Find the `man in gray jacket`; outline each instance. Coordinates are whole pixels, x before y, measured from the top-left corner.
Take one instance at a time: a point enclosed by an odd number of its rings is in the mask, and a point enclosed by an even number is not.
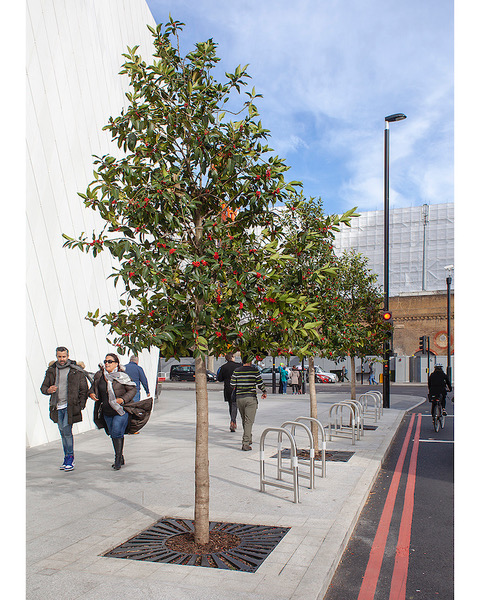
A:
[[[50,395],[50,419],[58,424],[64,452],[64,461],[60,468],[61,470],[70,471],[74,469],[74,455],[72,425],[83,420],[81,412],[86,406],[88,387],[85,375],[82,368],[77,365],[75,361],[69,359],[69,353],[67,348],[61,346],[56,349],[56,361],[50,364],[46,372],[41,388],[41,392],[46,395]]]

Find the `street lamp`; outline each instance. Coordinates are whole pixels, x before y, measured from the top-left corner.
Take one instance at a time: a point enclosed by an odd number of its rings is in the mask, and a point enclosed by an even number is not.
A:
[[[389,123],[403,120],[407,117],[402,113],[397,113],[385,117],[384,148],[384,310],[389,311]],[[389,363],[391,350],[389,341],[385,341],[384,346],[383,377],[383,408],[390,408],[390,378]]]
[[[454,268],[454,265],[449,265],[444,267],[447,273],[446,281],[447,287],[447,376],[451,382],[451,349],[450,345],[451,339],[451,330],[450,326],[451,318],[451,287],[452,279],[451,274]]]

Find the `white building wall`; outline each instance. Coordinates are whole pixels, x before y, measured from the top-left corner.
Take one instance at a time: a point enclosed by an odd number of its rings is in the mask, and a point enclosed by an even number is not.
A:
[[[114,350],[106,342],[106,333],[101,326],[93,327],[85,318],[88,311],[100,308],[101,313],[118,308],[119,292],[106,277],[111,271],[111,256],[105,251],[96,259],[77,250],[64,250],[62,233],[73,236],[100,228],[97,214],[86,208],[77,193],[82,192],[93,178],[93,154],[100,155],[116,150],[108,133],[101,130],[111,116],[118,116],[124,103],[128,79],[118,75],[127,46],[139,45],[142,57],[149,61],[153,48],[147,24],[156,26],[145,0],[27,0],[26,101],[27,117],[26,214],[26,274],[27,422],[26,426],[27,446],[36,446],[59,438],[57,426],[48,419],[49,398],[39,391],[48,362],[55,359],[55,348],[60,345],[68,346],[72,359],[85,362],[87,370],[95,371],[107,352]],[[158,352],[141,354],[140,362],[146,372],[152,394],[155,390]],[[93,428],[91,403],[89,399],[82,423],[74,426],[74,434]]]
[[[422,213],[422,206],[407,208],[389,209],[390,219],[389,293],[392,297],[402,293],[423,291],[423,246],[424,224]],[[425,291],[446,291],[446,275],[445,266],[454,264],[454,203],[429,205],[429,217],[425,228],[426,240],[426,266]],[[370,269],[378,275],[378,283],[383,286],[384,252],[383,246],[384,232],[384,211],[371,211],[363,213],[358,218],[352,219],[352,228],[342,227],[335,239],[335,249],[337,253],[352,249],[368,257]]]

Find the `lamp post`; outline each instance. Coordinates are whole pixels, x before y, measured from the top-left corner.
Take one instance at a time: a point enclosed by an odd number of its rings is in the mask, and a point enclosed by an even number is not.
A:
[[[407,117],[402,113],[397,113],[385,117],[384,148],[384,310],[389,311],[389,123],[399,121]],[[390,378],[389,363],[391,351],[390,342],[386,341],[384,345],[383,378],[383,408],[390,408]]]
[[[447,376],[451,382],[451,345],[450,347],[451,339],[451,287],[452,279],[451,274],[453,270],[454,266],[453,265],[449,265],[444,268],[447,272],[446,282],[447,286]]]

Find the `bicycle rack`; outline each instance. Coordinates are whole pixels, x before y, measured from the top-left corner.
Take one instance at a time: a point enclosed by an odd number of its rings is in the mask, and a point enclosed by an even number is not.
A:
[[[370,390],[365,393],[374,395],[378,400],[379,413],[382,417],[384,411],[383,402],[383,397],[381,393],[379,391],[375,390]]]
[[[293,491],[294,497],[294,503],[299,503],[299,490],[298,461],[295,441],[293,436],[287,429],[276,427],[271,427],[265,429],[262,433],[260,439],[260,491],[265,493],[265,485],[270,485]],[[264,453],[265,439],[266,435],[271,432],[278,432],[278,438],[277,446],[278,450],[278,456],[281,457],[281,445],[282,436],[286,435],[290,441],[290,454],[291,468],[287,471],[293,475],[293,482],[291,485],[284,482],[273,481],[265,479],[265,457]]]
[[[360,441],[360,437],[364,435],[364,407],[359,401],[350,399],[342,402],[349,404],[353,406],[356,413],[357,421],[358,438]]]
[[[298,473],[298,477],[302,477],[310,480],[309,488],[314,490],[315,466],[315,454],[313,436],[309,428],[305,424],[295,421],[286,421],[280,426],[284,429],[286,425],[290,425],[292,436],[295,436],[295,428],[299,426],[306,431],[308,436],[310,445],[309,448],[309,474],[303,473],[299,470]],[[283,472],[291,473],[291,469],[285,469],[282,465],[282,456],[280,451],[277,455],[277,479],[281,480]]]
[[[351,425],[348,426],[356,429],[356,439],[360,440],[360,439],[364,434],[364,416],[363,407],[361,403],[356,400],[348,399],[341,402],[337,404],[344,404],[352,406],[354,410],[355,420]],[[342,414],[341,419],[342,421]]]
[[[322,436],[322,477],[326,477],[326,437],[325,430],[321,422],[316,419],[312,417],[304,417],[302,416],[295,419],[295,421],[299,422],[303,420],[308,421],[313,424],[316,423]]]
[[[332,412],[335,411],[335,431],[334,435],[341,437],[346,437],[340,432],[348,430],[343,424],[343,409],[345,408],[349,410],[350,414],[350,420],[352,425],[347,426],[349,430],[351,426],[352,444],[353,446],[355,443],[357,425],[355,412],[356,412],[355,406],[347,402],[340,402],[332,405],[329,411],[329,422],[328,426],[329,434],[329,442],[332,438]],[[338,427],[338,414],[340,410],[340,423]]]
[[[364,409],[364,415],[368,418],[373,417],[375,422],[379,420],[381,415],[380,402],[379,396],[375,393],[369,392],[361,394],[358,400],[363,405]],[[373,399],[373,409],[369,409],[368,402],[368,398]]]

